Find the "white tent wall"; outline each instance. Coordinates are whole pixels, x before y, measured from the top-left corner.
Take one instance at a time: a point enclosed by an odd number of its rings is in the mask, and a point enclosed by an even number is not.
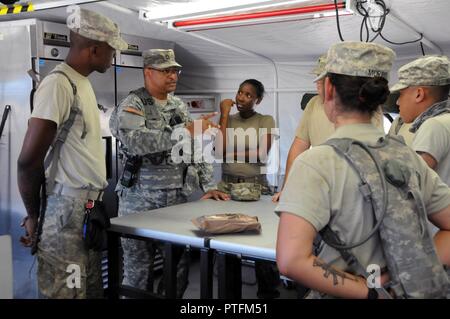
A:
[[[260,112],[269,114],[277,118],[280,129],[280,174],[284,172],[285,159],[301,114],[300,101],[304,92],[314,92],[313,77],[309,73],[319,55],[325,52],[330,45],[339,41],[335,17],[301,18],[275,23],[257,23],[250,25],[231,27],[207,27],[199,31],[187,32],[169,29],[164,25],[147,22],[139,19],[139,10],[155,5],[174,4],[187,1],[156,1],[134,0],[126,1],[112,0],[85,4],[81,6],[106,15],[118,23],[123,33],[174,42],[177,59],[185,67],[176,93],[188,94],[193,93],[218,93],[221,99],[233,97],[240,83],[247,78],[259,79],[266,86],[267,94],[264,100],[258,108]],[[450,52],[450,43],[447,36],[450,32],[447,14],[450,8],[450,0],[384,0],[390,10],[383,33],[386,37],[394,41],[409,41],[419,38],[419,32],[424,34],[423,44],[426,54],[446,53]],[[421,55],[419,43],[412,43],[399,46],[386,43],[378,37],[375,41],[389,46],[397,52],[397,59],[391,77],[391,84],[396,80],[396,69],[405,63]],[[343,37],[347,40],[359,40],[359,31],[362,18],[359,14],[340,16],[340,24]],[[38,18],[64,23],[68,13],[65,7],[30,13],[20,14],[25,18]],[[276,62],[278,73],[276,86],[274,67],[269,61]],[[311,4],[334,3],[332,1],[310,1]],[[49,3],[52,1],[34,0],[34,4]],[[18,19],[12,15],[0,19]],[[257,58],[258,54],[267,58]]]
[[[274,97],[274,68],[270,63],[254,64],[226,64],[203,66],[187,65],[183,71],[177,91],[183,94],[218,93],[221,100],[228,98],[234,99],[240,83],[247,79],[253,78],[262,82],[266,90],[266,94],[261,104],[257,107],[257,111],[263,114],[268,114],[278,119],[278,125],[280,136],[279,145],[279,149],[273,149],[271,154],[272,162],[269,171],[276,173],[269,176],[269,180],[272,185],[281,185],[283,181],[287,155],[303,113],[299,104],[304,93],[314,93],[316,89],[311,72],[316,63],[316,59],[306,62],[282,62],[276,63],[278,72],[278,102],[276,108]],[[419,54],[396,58],[390,77],[390,84],[397,82],[397,71],[403,65],[419,57]],[[386,133],[390,126],[390,122],[384,119]],[[274,152],[279,152],[279,164],[272,161],[276,161]],[[236,113],[235,109],[232,114]]]
[[[243,26],[207,28],[190,32],[182,31],[139,19],[139,10],[169,3],[188,3],[195,0],[126,0],[113,0],[92,2],[63,0],[32,0],[33,4],[48,6],[47,10],[0,16],[0,21],[21,20],[33,18],[65,24],[69,14],[66,5],[84,2],[80,6],[105,15],[117,22],[123,34],[165,41],[175,44],[176,59],[184,66],[176,93],[182,95],[214,94],[219,99],[234,98],[239,85],[245,79],[254,78],[262,82],[268,92],[257,109],[260,113],[272,115],[276,119],[280,131],[279,150],[274,145],[272,156],[280,155],[279,161],[272,164],[269,171],[276,173],[269,176],[271,183],[278,186],[282,183],[287,155],[298,124],[303,114],[300,104],[303,93],[315,92],[315,85],[310,71],[315,66],[318,56],[325,52],[331,45],[340,41],[335,16],[293,19],[287,22],[256,23]],[[424,37],[423,42],[425,54],[450,54],[450,25],[448,17],[450,10],[450,0],[384,0],[390,10],[383,33],[386,38],[398,42],[420,39],[420,32]],[[7,62],[14,55],[3,50],[8,57],[2,56],[4,85],[8,90],[0,90],[0,111],[7,104],[14,104],[1,97],[2,92],[13,94],[20,92],[23,102],[13,102],[28,112],[18,116],[18,107],[12,110],[6,126],[11,133],[3,135],[0,145],[0,177],[3,181],[0,188],[7,196],[18,195],[17,185],[5,187],[5,183],[15,183],[15,169],[8,169],[11,162],[15,165],[22,140],[11,146],[9,151],[2,151],[11,145],[4,141],[14,136],[16,142],[25,132],[24,119],[29,116],[28,105],[31,82],[26,74],[26,64],[19,68]],[[30,298],[36,291],[36,282],[22,275],[27,274],[32,262],[31,256],[20,255],[14,256],[14,269],[16,274],[14,280],[14,298]],[[0,234],[14,227],[13,251],[20,251],[18,237],[23,231],[19,226],[20,219],[25,213],[21,200],[14,201],[9,207],[5,207],[5,197],[0,193],[0,210],[20,210],[15,219],[0,215]],[[400,45],[388,44],[379,37],[374,42],[386,45],[395,50],[397,57],[390,78],[391,85],[397,80],[397,71],[400,66],[422,55],[419,42]],[[359,41],[362,16],[355,14],[340,17],[340,27],[345,40]],[[25,80],[28,84],[22,87],[10,81],[16,78]],[[308,3],[333,3],[333,0],[312,0]],[[0,27],[0,53],[2,45],[5,29]],[[220,165],[216,165],[215,179],[220,179]],[[18,58],[27,52],[16,49]],[[28,40],[24,37],[18,37],[17,44]],[[52,8],[53,4],[59,3],[58,7]],[[192,113],[196,118],[200,113]]]
[[[234,99],[239,85],[246,79],[254,78],[262,82],[265,87],[266,94],[261,104],[257,106],[257,111],[263,114],[267,114],[277,118],[280,137],[279,143],[274,144],[271,156],[270,178],[271,184],[278,185],[276,179],[278,168],[277,157],[280,153],[280,175],[284,174],[286,158],[296,129],[303,112],[300,106],[300,102],[304,93],[316,91],[313,81],[314,77],[310,72],[317,61],[310,62],[285,62],[277,63],[278,77],[278,87],[275,91],[274,68],[271,64],[212,65],[207,67],[187,67],[183,71],[177,91],[184,94],[195,93],[219,93],[220,100],[228,98]],[[275,92],[278,92],[277,103],[275,103]],[[237,111],[233,109],[232,114]]]

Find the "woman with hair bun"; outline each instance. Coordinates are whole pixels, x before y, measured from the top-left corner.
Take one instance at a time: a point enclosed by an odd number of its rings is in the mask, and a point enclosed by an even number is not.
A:
[[[369,236],[377,223],[374,213],[380,208],[372,209],[371,202],[361,191],[361,176],[365,174],[351,166],[349,161],[330,145],[324,144],[302,153],[294,162],[276,211],[280,217],[276,250],[279,272],[311,289],[308,298],[338,297],[343,298],[375,298],[388,296],[378,289],[369,288],[366,270],[376,264],[380,271],[378,279],[383,286],[390,277],[391,270],[387,268],[386,252],[378,230]],[[324,79],[325,92],[324,105],[327,116],[335,125],[336,131],[330,138],[340,142],[351,139],[361,144],[374,146],[385,138],[384,133],[371,124],[371,116],[389,95],[388,77],[395,55],[391,49],[374,43],[342,42],[329,48],[325,72],[318,77]],[[439,178],[413,151],[402,144],[390,144],[402,150],[402,158],[395,150],[387,156],[388,160],[408,159],[402,162],[414,170],[420,183],[418,187],[429,220],[441,230],[434,239],[439,254],[435,256],[435,263],[450,264],[450,257],[448,252],[450,223],[450,190]],[[360,243],[343,251],[325,243],[317,257],[312,253],[313,241],[317,234],[325,229],[333,231],[342,246]],[[395,202],[394,195],[386,190],[399,192],[390,185],[383,191],[370,196],[386,196],[388,205]],[[411,220],[397,220],[399,229],[410,230]],[[381,175],[376,174],[376,181],[382,180]],[[374,166],[372,159],[365,167]],[[420,231],[428,236],[426,227]],[[347,258],[350,253],[357,261]],[[433,247],[432,237],[428,238]]]

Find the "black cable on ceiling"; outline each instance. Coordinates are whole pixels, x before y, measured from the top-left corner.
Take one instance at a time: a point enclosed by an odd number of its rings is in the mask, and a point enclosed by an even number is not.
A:
[[[403,42],[395,42],[387,39],[380,33],[381,38],[385,41],[391,44],[396,45],[402,45],[415,43],[419,42],[423,39],[423,35],[424,34],[420,33],[420,38],[416,40],[409,41]]]
[[[337,28],[339,36],[341,41],[343,42],[345,41],[343,37],[341,32],[339,18],[338,9],[337,0],[334,0],[336,15]]]
[[[384,0],[375,0],[375,3],[381,7],[383,12],[380,16],[375,16],[381,18],[378,28],[374,28],[374,26],[370,25],[370,30],[375,34],[369,41],[370,33],[368,23],[369,19],[375,17],[370,15],[368,11],[364,8],[363,4],[367,4],[367,0],[358,0],[356,4],[356,8],[359,14],[363,16],[360,29],[360,39],[363,43],[364,37],[364,30],[366,31],[365,38],[365,42],[372,42],[379,36],[386,42],[395,45],[402,45],[414,43],[420,42],[423,54],[424,54],[423,45],[420,41],[423,39],[423,35],[424,34],[420,33],[420,38],[415,40],[402,42],[396,42],[388,39],[382,34],[382,30],[384,30],[386,19],[390,11],[387,7]]]
[[[383,14],[380,16],[371,16],[368,11],[364,8],[363,4],[367,3],[367,0],[361,0],[356,3],[356,9],[363,17],[360,30],[360,40],[363,41],[363,31],[365,26],[366,35],[365,39],[366,38],[365,42],[372,42],[379,36],[384,27],[387,14],[388,16],[389,10],[385,4],[383,0],[376,0],[376,2],[379,6],[383,8]],[[375,17],[380,17],[381,19],[379,26],[375,29],[373,25],[370,25],[370,30],[376,34],[369,40],[370,36],[369,27],[368,23],[369,19]]]
[[[424,49],[423,44],[424,43],[420,42],[420,46],[423,57],[424,55],[425,57],[425,53]]]
[[[367,18],[369,17],[369,13],[367,11],[362,5],[362,3],[366,3],[368,1],[360,1],[362,2],[357,2],[356,5],[357,10],[363,17],[360,28],[360,40],[361,42],[368,42],[369,40],[369,29],[367,23]],[[365,26],[366,34],[366,40],[364,41],[363,38],[363,30]]]

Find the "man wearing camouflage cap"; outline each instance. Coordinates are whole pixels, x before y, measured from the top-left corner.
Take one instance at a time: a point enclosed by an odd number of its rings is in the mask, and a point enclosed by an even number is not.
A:
[[[279,204],[274,211],[280,216],[276,252],[278,266],[282,274],[313,289],[307,298],[359,298],[374,299],[394,296],[406,298],[445,298],[448,287],[448,280],[442,266],[450,264],[448,256],[450,204],[450,190],[428,166],[412,150],[397,139],[388,137],[371,123],[371,116],[389,96],[388,76],[396,54],[391,49],[375,43],[349,42],[340,42],[329,48],[326,67],[320,78],[325,77],[324,105],[327,116],[336,125],[336,131],[325,144],[313,148],[300,155],[294,162]],[[442,230],[435,238],[440,238],[433,243],[433,238],[423,224],[423,218],[427,218]],[[315,255],[311,248],[318,232],[324,235],[326,242],[319,254]],[[379,285],[373,286],[372,275],[378,267]],[[389,294],[383,287],[388,281],[391,290]],[[377,221],[381,222],[381,229],[373,228]],[[386,182],[380,182],[380,177],[386,175]],[[404,260],[414,260],[409,265]],[[385,211],[382,206],[391,207]]]
[[[81,9],[76,12],[75,23],[69,26],[71,47],[65,61],[57,66],[40,84],[34,96],[34,107],[18,163],[18,185],[28,214],[23,223],[26,233],[20,240],[24,246],[37,248],[38,266],[38,284],[40,295],[45,298],[103,298],[103,292],[100,253],[86,248],[82,236],[83,219],[85,214],[85,205],[89,202],[98,205],[102,198],[102,191],[107,186],[105,161],[103,152],[99,151],[103,148],[97,101],[88,76],[95,71],[103,73],[110,67],[116,50],[122,50],[128,47],[121,38],[117,25],[104,16],[88,10]],[[40,214],[39,225],[43,227],[41,236],[37,232],[41,201],[46,203],[45,218]],[[44,168],[44,157],[52,144],[50,164]],[[40,187],[46,182],[46,196],[40,198]],[[70,271],[75,271],[74,285],[69,284]],[[65,141],[60,131],[69,131]],[[64,140],[61,145],[55,141],[60,139]]]
[[[116,188],[119,196],[119,216],[132,214],[186,202],[189,194],[199,186],[207,193],[201,198],[229,199],[228,195],[217,191],[213,178],[212,165],[204,163],[184,163],[176,164],[171,161],[171,151],[177,141],[171,139],[172,132],[179,128],[185,128],[194,137],[194,123],[184,103],[178,98],[170,94],[175,91],[182,65],[176,62],[173,50],[153,49],[143,52],[144,87],[132,91],[113,112],[110,121],[110,127],[113,134],[121,143],[120,152],[125,156],[124,172]],[[123,239],[122,244],[124,252],[124,284],[141,289],[153,291],[153,266],[157,247],[156,243],[145,243],[137,240]],[[189,260],[185,250],[181,249],[177,251],[178,268],[177,281],[177,297],[181,298],[187,286]],[[196,124],[204,131],[210,127],[218,127],[209,120],[215,113],[203,116]],[[162,279],[158,286],[158,293],[162,294],[164,281]],[[192,143],[190,137],[187,142]]]
[[[319,145],[326,141],[335,131],[334,123],[330,122],[324,111],[323,102],[323,85],[324,83],[323,78],[314,80],[316,86],[318,95],[315,96],[310,100],[305,108],[295,133],[295,136],[290,148],[287,159],[285,175],[282,189],[283,189],[293,162],[299,155],[311,147]],[[318,59],[317,64],[310,73],[311,74],[317,77],[323,72],[327,61],[327,54],[323,54]],[[382,113],[381,110],[374,114],[373,121],[378,127],[382,128]],[[274,194],[272,199],[274,202],[278,202],[281,192]]]
[[[411,147],[419,154],[420,154],[430,167],[435,170],[444,182],[450,186],[450,103],[448,99],[450,88],[450,60],[445,56],[426,56],[415,60],[401,67],[398,72],[398,82],[391,89],[391,91],[399,91],[400,95],[397,104],[399,105],[400,115],[405,123],[411,123],[410,131],[415,134]]]

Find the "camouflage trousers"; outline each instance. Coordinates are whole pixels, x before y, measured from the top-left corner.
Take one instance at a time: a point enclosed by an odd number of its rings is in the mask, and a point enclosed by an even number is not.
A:
[[[82,237],[82,229],[85,200],[59,195],[49,195],[47,201],[47,208],[43,228],[37,254],[38,266],[37,276],[40,295],[47,298],[69,299],[104,298],[101,268],[101,253],[85,249]]]
[[[154,276],[154,267],[155,257],[159,251],[164,259],[164,251],[162,243],[154,240],[146,241],[123,238],[121,240],[123,251],[123,271],[124,277],[122,283],[136,288],[153,292]],[[150,210],[183,203],[187,201],[186,196],[184,196],[181,189],[157,190],[145,190],[136,185],[128,189],[121,192],[119,199],[119,216],[124,216]],[[177,262],[177,298],[182,298],[188,283],[189,267],[189,254],[185,247],[179,247],[175,252],[175,262]],[[164,294],[164,273],[162,278],[159,283],[157,290],[159,294]]]
[[[450,283],[450,266],[444,266],[445,271],[446,269],[447,276],[449,280]],[[450,285],[448,285],[447,294],[447,299],[450,299]]]

